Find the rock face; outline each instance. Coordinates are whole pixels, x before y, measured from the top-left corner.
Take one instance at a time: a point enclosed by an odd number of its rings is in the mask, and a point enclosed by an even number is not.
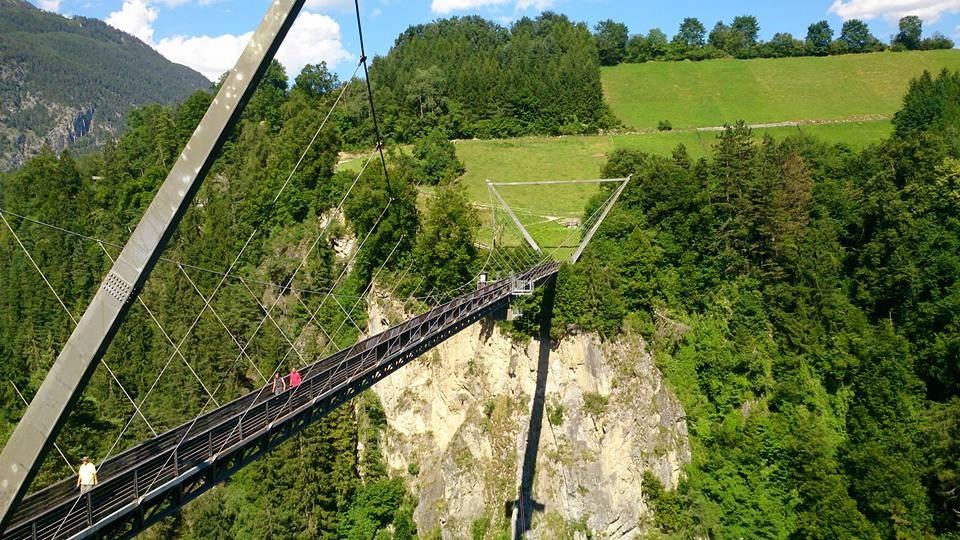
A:
[[[583,537],[588,531],[596,538],[633,538],[642,536],[651,512],[644,500],[643,472],[649,470],[671,489],[678,483],[681,465],[689,460],[690,452],[683,409],[664,383],[640,337],[628,337],[614,343],[603,343],[594,336],[575,336],[554,344],[546,363],[540,362],[538,341],[516,342],[505,336],[493,322],[477,323],[374,386],[384,406],[389,424],[382,450],[393,472],[405,476],[412,491],[420,497],[414,516],[421,534],[440,532],[443,538],[468,538],[478,531],[487,530],[487,537],[512,528],[511,521],[517,519],[516,499],[525,468],[532,473],[530,491],[535,505],[527,538]],[[538,365],[547,369],[539,438],[534,440],[535,460],[525,457],[531,425],[531,412],[537,388]],[[380,331],[397,312],[382,301],[371,307],[370,332]]]

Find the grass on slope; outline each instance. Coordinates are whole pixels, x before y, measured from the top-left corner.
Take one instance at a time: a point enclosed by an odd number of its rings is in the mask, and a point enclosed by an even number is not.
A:
[[[485,180],[496,182],[584,179],[598,179],[609,154],[618,148],[629,148],[667,156],[680,143],[684,144],[693,160],[710,154],[718,132],[672,132],[564,137],[539,137],[499,140],[470,140],[456,141],[457,154],[465,165],[466,172],[462,179],[471,200],[483,206],[491,202]],[[560,218],[581,218],[587,201],[600,189],[594,185],[525,186],[499,187],[499,191],[537,242],[546,245],[559,245],[571,232],[559,223]],[[857,149],[879,142],[891,133],[892,127],[887,120],[846,124],[828,124],[754,130],[758,138],[766,133],[776,138],[784,138],[801,132],[812,135],[828,143],[845,143]],[[491,234],[488,224],[479,234],[480,242],[488,243]],[[565,244],[576,243],[577,238],[572,238]]]
[[[615,114],[624,124],[634,129],[655,128],[660,120],[669,120],[675,128],[717,126],[741,120],[753,124],[783,121],[832,120],[892,115],[899,107],[910,80],[926,70],[936,73],[945,68],[960,69],[960,50],[940,50],[936,51],[890,52],[839,56],[741,60],[727,59],[698,62],[658,62],[642,64],[626,64],[602,70],[602,80],[607,101]]]
[[[455,142],[458,155],[465,165],[466,172],[462,179],[471,200],[485,209],[491,202],[485,180],[496,182],[584,179],[598,179],[609,154],[619,148],[629,148],[667,156],[679,143],[685,144],[693,160],[710,154],[718,132],[675,131],[665,132],[567,137],[537,137],[495,140],[463,140]],[[576,243],[577,237],[570,238],[571,231],[558,222],[563,218],[581,218],[586,203],[599,189],[597,185],[561,185],[501,187],[499,191],[537,241],[545,246]],[[757,136],[768,134],[776,138],[784,138],[801,132],[812,135],[827,143],[844,143],[857,150],[879,142],[891,133],[892,127],[888,120],[852,123],[812,125],[754,130]],[[341,163],[337,169],[358,172],[368,156],[364,155]],[[489,211],[484,211],[482,216],[484,224],[478,239],[482,243],[489,243],[491,236]],[[428,197],[433,193],[430,187],[422,187],[422,195]]]

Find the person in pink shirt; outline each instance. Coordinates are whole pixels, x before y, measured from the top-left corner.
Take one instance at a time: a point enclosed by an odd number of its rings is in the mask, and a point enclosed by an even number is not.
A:
[[[301,375],[294,365],[289,375],[289,387],[292,388],[299,386],[302,380]]]

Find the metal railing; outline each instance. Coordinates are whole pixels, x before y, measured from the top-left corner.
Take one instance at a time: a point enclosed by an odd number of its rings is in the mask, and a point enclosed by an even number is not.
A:
[[[16,509],[10,526],[3,532],[2,539],[34,539],[108,537],[130,537],[179,508],[352,397],[487,314],[503,307],[516,294],[514,277],[533,286],[558,271],[559,263],[542,263],[511,278],[490,283],[317,362],[302,370],[303,382],[297,387],[278,394],[254,391],[159,436],[132,447],[100,465],[98,486],[82,496],[75,490],[75,478],[68,478],[30,495]]]

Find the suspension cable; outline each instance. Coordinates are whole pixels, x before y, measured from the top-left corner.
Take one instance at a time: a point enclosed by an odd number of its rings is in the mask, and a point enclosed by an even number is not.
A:
[[[3,214],[0,214],[0,218],[30,261],[56,299],[76,327],[78,325],[78,321],[67,307],[65,303],[57,292],[25,246],[17,234]],[[156,437],[157,433],[125,388],[116,375],[105,360],[101,359],[101,363],[106,369],[124,395],[133,406],[137,413]]]
[[[71,230],[49,223],[22,215],[0,207],[0,213],[31,223],[94,243],[122,250],[123,245],[104,239]],[[217,276],[225,276],[224,272],[166,257],[161,257],[159,261],[175,266],[181,266],[185,268]],[[244,278],[234,275],[229,275],[227,279],[244,280],[250,283],[281,288],[281,284],[250,278]],[[307,294],[328,294],[330,290],[318,290],[289,287],[287,289]],[[341,298],[355,299],[355,296],[340,294],[336,295]]]
[[[367,92],[376,139],[376,147],[379,152],[385,180],[388,192],[391,192],[391,186],[388,172],[383,151],[383,142],[380,131],[372,91],[364,45],[363,34],[360,15],[359,0],[354,0],[361,54],[361,62],[363,66],[365,83],[366,83]]]
[[[73,474],[76,474],[77,472],[72,465],[56,442],[54,442],[53,445],[56,450]],[[25,398],[16,385],[12,380],[8,381],[13,388],[16,393],[25,406],[29,406],[29,402]]]

